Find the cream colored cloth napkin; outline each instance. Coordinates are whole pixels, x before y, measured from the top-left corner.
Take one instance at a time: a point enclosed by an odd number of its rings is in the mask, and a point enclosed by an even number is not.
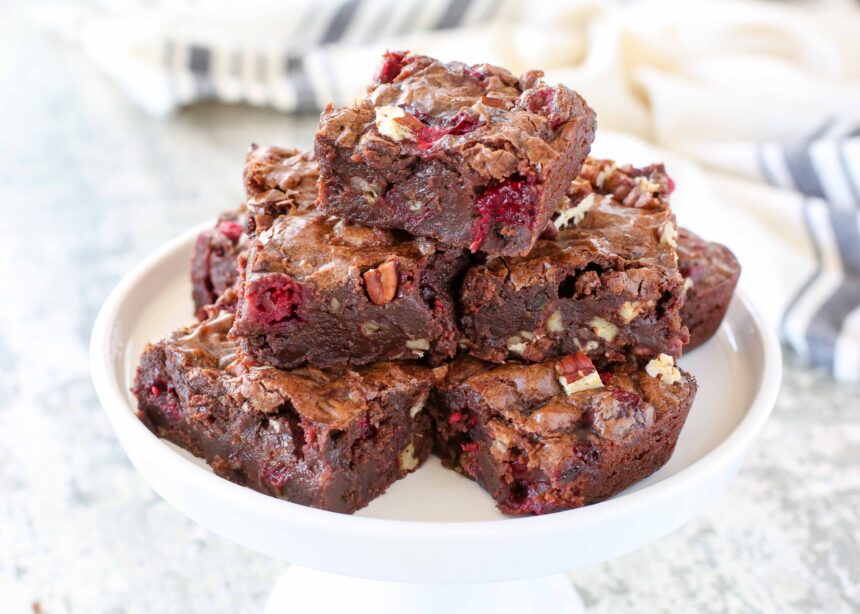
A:
[[[860,380],[860,18],[855,4],[847,1],[780,3],[713,1],[662,2],[434,0],[301,0],[293,3],[263,2],[242,3],[198,2],[150,10],[130,5],[113,13],[53,12],[42,17],[79,43],[138,103],[153,114],[168,114],[182,106],[208,99],[264,105],[290,112],[318,112],[328,101],[342,106],[361,93],[384,49],[409,49],[446,59],[497,63],[517,72],[537,67],[582,93],[597,112],[600,129],[628,132],[697,162],[707,170],[709,201],[678,210],[679,221],[710,238],[728,244],[738,255],[744,268],[742,282],[789,346],[842,379]]]

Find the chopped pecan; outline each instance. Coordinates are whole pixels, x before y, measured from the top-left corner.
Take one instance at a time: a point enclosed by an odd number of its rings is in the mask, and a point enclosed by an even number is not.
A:
[[[368,296],[373,303],[377,305],[381,305],[386,304],[392,301],[396,295],[398,284],[398,265],[396,260],[388,260],[375,269],[370,269],[363,274],[366,289]]]

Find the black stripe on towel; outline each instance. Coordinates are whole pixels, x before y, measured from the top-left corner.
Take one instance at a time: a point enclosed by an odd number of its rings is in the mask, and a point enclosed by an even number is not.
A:
[[[321,39],[320,43],[332,43],[340,40],[350,24],[360,4],[360,0],[347,0],[340,5],[336,11]]]
[[[286,77],[290,84],[294,88],[297,99],[297,106],[296,111],[301,112],[308,112],[318,110],[316,98],[314,91],[304,64],[304,59],[300,56],[288,56],[285,63],[285,69]]]
[[[765,179],[770,185],[776,186],[778,185],[773,174],[769,168],[764,153],[764,145],[760,144],[756,148],[756,155],[758,164]]]
[[[443,29],[452,28],[460,25],[473,0],[450,0],[444,12],[435,26],[435,29]]]
[[[192,45],[189,50],[188,65],[190,72],[197,77],[208,76],[210,70],[211,58],[211,53],[210,49],[196,45]]]
[[[781,336],[791,338],[788,334],[788,323],[799,301],[808,291],[821,274],[822,270],[822,251],[815,231],[811,220],[810,207],[811,204],[809,200],[805,200],[802,206],[802,217],[805,228],[813,248],[813,252],[815,259],[815,268],[813,272],[796,292],[786,307],[781,322]]]
[[[840,166],[845,177],[845,180],[849,187],[855,206],[860,206],[860,189],[857,188],[860,183],[860,167],[853,168],[848,160],[845,150],[846,145],[851,139],[839,139],[835,146],[839,160]]]
[[[210,49],[197,45],[191,45],[189,49],[188,58],[188,67],[194,78],[195,86],[195,95],[196,99],[201,100],[217,98],[215,87],[210,75],[212,55]]]
[[[836,344],[847,317],[860,306],[860,232],[856,213],[828,207],[829,222],[836,241],[842,264],[843,278],[839,286],[827,300],[823,303],[810,322],[806,335],[811,359],[818,364],[827,365],[833,372]]]
[[[824,199],[826,197],[817,172],[812,161],[810,143],[806,143],[797,149],[787,149],[785,152],[785,158],[788,169],[798,189],[805,195]]]

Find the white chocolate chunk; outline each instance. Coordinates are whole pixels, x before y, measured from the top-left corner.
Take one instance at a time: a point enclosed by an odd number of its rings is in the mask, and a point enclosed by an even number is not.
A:
[[[670,221],[665,223],[661,231],[660,242],[666,244],[674,248],[677,247],[677,230],[674,223]]]
[[[421,350],[426,351],[430,349],[430,344],[427,339],[421,338],[423,339],[415,339],[406,341],[405,345],[408,349],[415,350]]]
[[[527,343],[523,342],[522,338],[518,336],[513,336],[507,339],[506,345],[507,349],[511,352],[520,355],[524,353],[527,347]]]
[[[410,442],[399,455],[399,464],[402,470],[406,471],[410,471],[414,469],[418,466],[419,462],[415,455],[415,449],[413,443]]]
[[[561,385],[567,395],[571,395],[583,391],[595,389],[604,387],[598,372],[593,372],[570,383],[565,380],[564,375],[558,378]]]
[[[413,133],[408,126],[401,122],[395,120],[406,116],[404,110],[396,106],[390,105],[375,107],[375,113],[376,117],[375,121],[378,131],[383,135],[396,142],[413,137]]]
[[[589,323],[595,333],[596,334],[603,339],[610,342],[617,336],[618,328],[613,324],[602,318],[595,316]]]
[[[550,333],[558,333],[563,332],[564,328],[561,310],[555,310],[550,316],[547,321],[545,326],[547,331]]]
[[[690,278],[685,278],[684,283],[683,289],[686,291],[690,289],[694,284],[693,280]]]
[[[635,319],[643,311],[644,307],[643,303],[636,301],[634,302],[628,301],[623,303],[619,312],[622,319],[625,324],[629,323]]]
[[[380,188],[375,183],[371,183],[360,177],[355,176],[350,179],[350,183],[353,188],[361,191],[368,200],[376,200],[380,195]]]
[[[424,393],[426,394],[421,395],[414,405],[410,408],[409,413],[410,418],[414,419],[416,415],[422,411],[424,407],[428,397],[428,393]]]
[[[651,377],[659,377],[662,384],[671,385],[677,383],[681,380],[681,375],[680,371],[674,364],[674,358],[662,352],[658,357],[651,360],[646,366],[646,373]]]

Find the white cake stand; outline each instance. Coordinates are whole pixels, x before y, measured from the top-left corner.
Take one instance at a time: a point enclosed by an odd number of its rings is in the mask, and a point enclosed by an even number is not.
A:
[[[179,511],[221,536],[275,558],[293,563],[271,594],[267,612],[437,613],[446,612],[541,614],[582,612],[582,602],[562,573],[616,557],[662,537],[685,523],[724,491],[736,473],[773,407],[780,381],[781,359],[776,335],[765,326],[742,292],[736,295],[720,333],[706,345],[682,359],[681,365],[696,375],[700,389],[671,461],[657,473],[608,501],[580,509],[538,517],[506,518],[497,511],[489,497],[474,483],[444,468],[434,459],[355,515],[349,516],[312,509],[268,497],[215,476],[203,462],[152,435],[135,416],[135,403],[128,390],[144,343],[192,320],[187,269],[193,240],[200,229],[194,229],[160,249],[129,273],[109,296],[94,325],[90,356],[93,379],[101,402],[131,462],[159,494]]]

